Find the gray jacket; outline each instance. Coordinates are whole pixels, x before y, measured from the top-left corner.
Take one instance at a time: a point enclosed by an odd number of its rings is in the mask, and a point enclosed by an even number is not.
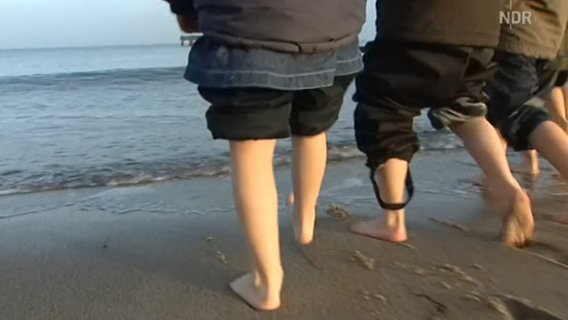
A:
[[[277,51],[295,53],[316,53],[332,51],[349,44],[356,40],[365,20],[366,0],[194,0],[194,7],[199,18],[200,31],[206,36],[220,41],[228,45],[250,47],[264,48]]]
[[[517,54],[520,54],[534,58],[552,60],[556,58],[558,54],[562,44],[564,30],[566,29],[568,18],[568,0],[507,0],[506,6],[504,11],[516,12],[525,13],[528,18],[516,23],[502,23],[500,43],[498,49],[504,51]]]

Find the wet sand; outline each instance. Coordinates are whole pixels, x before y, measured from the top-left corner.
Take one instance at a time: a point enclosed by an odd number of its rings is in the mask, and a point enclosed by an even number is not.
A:
[[[538,223],[535,245],[523,250],[508,249],[498,242],[499,219],[484,202],[478,189],[460,181],[479,173],[470,158],[461,151],[418,155],[413,170],[417,186],[417,195],[408,210],[410,240],[404,245],[395,245],[349,234],[348,228],[354,221],[377,214],[377,206],[367,182],[367,173],[360,160],[330,164],[321,199],[315,244],[302,248],[295,245],[290,223],[284,204],[290,185],[289,170],[281,167],[277,174],[281,202],[281,239],[286,276],[282,310],[272,313],[256,313],[229,292],[228,282],[247,270],[247,252],[232,204],[230,182],[227,177],[205,178],[126,188],[87,189],[0,198],[0,320],[70,319],[390,319],[488,319],[568,319],[568,226],[552,221],[555,213],[567,212],[568,185],[552,178],[553,173],[545,168],[539,181],[524,181],[532,190]],[[337,206],[328,212],[329,205]]]

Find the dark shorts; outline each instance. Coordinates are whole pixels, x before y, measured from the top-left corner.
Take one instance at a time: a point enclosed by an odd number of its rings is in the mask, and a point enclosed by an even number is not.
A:
[[[364,59],[365,70],[356,78],[357,89],[354,99],[358,104],[354,113],[355,131],[358,148],[367,155],[367,165],[375,168],[393,157],[410,161],[419,148],[419,142],[413,127],[413,120],[426,107],[430,108],[428,115],[433,126],[438,129],[454,126],[472,119],[485,116],[487,96],[483,93],[483,85],[493,76],[495,69],[491,61],[493,50],[484,48],[462,47],[378,40],[368,44]]]
[[[315,89],[292,91],[287,91],[263,88],[216,88],[199,86],[198,90],[202,97],[211,104],[206,113],[207,125],[214,139],[239,140],[272,139],[285,138],[291,135],[304,136],[310,136],[319,134],[329,129],[337,120],[346,90],[353,80],[354,75],[335,77],[332,86]]]
[[[510,146],[516,151],[530,150],[529,136],[538,125],[549,119],[548,114],[544,106],[544,102],[547,98],[557,79],[557,62],[527,57],[522,55],[496,51],[493,61],[499,65],[497,72],[485,89],[490,98],[488,106],[488,119],[501,133]]]
[[[562,87],[567,83],[568,79],[568,70],[562,70],[560,71],[559,71],[555,82],[554,85],[556,87]]]

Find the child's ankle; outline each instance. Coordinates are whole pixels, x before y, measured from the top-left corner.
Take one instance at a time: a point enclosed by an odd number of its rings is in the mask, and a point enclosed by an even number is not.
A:
[[[385,210],[385,216],[386,224],[389,228],[396,229],[401,228],[405,226],[405,213],[404,209],[400,209],[402,210]]]

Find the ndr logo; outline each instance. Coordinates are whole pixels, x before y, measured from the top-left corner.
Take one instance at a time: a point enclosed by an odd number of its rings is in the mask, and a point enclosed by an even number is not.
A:
[[[505,25],[509,25],[511,28],[513,25],[526,24],[531,24],[532,12],[528,11],[517,11],[512,9],[512,0],[510,0],[509,3],[508,10],[499,12],[499,20],[500,24]]]

